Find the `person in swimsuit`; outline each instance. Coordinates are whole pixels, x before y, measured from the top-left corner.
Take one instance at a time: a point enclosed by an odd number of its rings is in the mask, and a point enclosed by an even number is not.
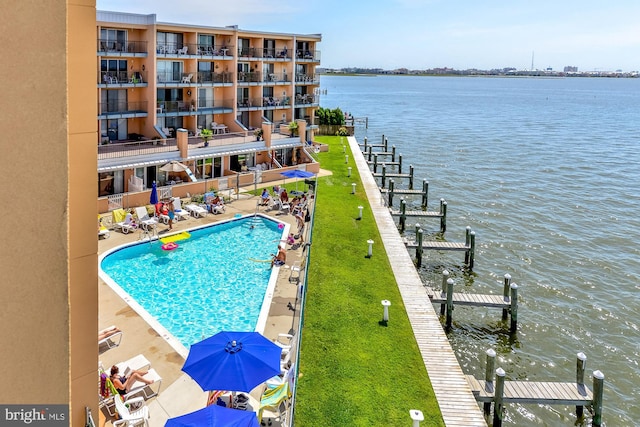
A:
[[[153,383],[155,380],[146,380],[143,376],[147,374],[147,371],[132,371],[128,377],[119,375],[119,368],[114,365],[111,367],[110,374],[111,374],[110,378],[114,386],[119,394],[123,395],[129,392],[132,386],[136,381],[140,381],[148,385]]]
[[[278,252],[274,257],[272,261],[272,266],[281,266],[285,264],[286,262],[286,251],[282,245],[278,245]]]
[[[170,199],[169,203],[168,203],[164,205],[168,207],[168,213],[169,221],[168,226],[169,224],[169,230],[172,230],[172,226],[175,215],[173,202],[174,198]]]

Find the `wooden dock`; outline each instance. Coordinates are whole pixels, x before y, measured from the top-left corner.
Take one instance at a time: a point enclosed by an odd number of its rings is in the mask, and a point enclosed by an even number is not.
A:
[[[494,308],[510,308],[511,304],[511,299],[508,297],[506,298],[500,295],[486,294],[460,293],[454,292],[452,295],[452,301],[454,305],[471,306]],[[432,303],[438,303],[445,304],[447,300],[446,294],[438,293],[433,292]]]
[[[370,208],[378,227],[382,241],[398,286],[407,315],[412,326],[414,335],[442,414],[446,427],[486,427],[487,423],[471,391],[449,342],[418,273],[408,253],[398,232],[393,219],[384,203],[383,198],[354,137],[349,137],[348,141],[368,199]],[[389,321],[393,323],[393,312]]]
[[[567,382],[541,382],[519,381],[504,381],[504,387],[503,400],[506,404],[510,402],[528,404],[543,404],[587,406],[593,401],[593,393],[584,384],[580,384]],[[493,402],[495,398],[494,383],[478,379],[468,374],[466,378],[475,397],[478,402]]]
[[[427,241],[423,241],[423,232],[420,228],[416,232],[416,241],[411,241],[404,239],[405,245],[407,249],[415,249],[416,259],[418,267],[421,267],[422,254],[424,250],[455,251],[460,251],[465,252],[465,264],[469,270],[472,270],[474,265],[475,249],[475,232],[471,231],[471,227],[466,227],[466,233],[465,242]]]

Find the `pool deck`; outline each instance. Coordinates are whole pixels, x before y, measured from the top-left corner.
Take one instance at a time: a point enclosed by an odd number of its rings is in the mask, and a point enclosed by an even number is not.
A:
[[[155,369],[162,379],[160,394],[146,402],[151,416],[149,420],[150,427],[163,427],[167,419],[188,413],[202,408],[206,405],[207,395],[190,377],[181,371],[184,361],[182,356],[103,281],[99,278],[99,307],[98,320],[99,330],[115,324],[123,333],[120,346],[105,351],[99,354],[99,360],[107,370],[112,365],[142,354],[151,362],[151,367]],[[287,265],[280,268],[264,332],[265,337],[274,340],[279,333],[287,333],[297,328],[299,301],[297,300],[298,288],[295,284],[289,282],[290,266],[294,261],[301,260],[302,247],[295,250],[287,249]],[[258,197],[244,193],[241,188],[239,197],[233,196],[232,202],[226,204],[226,212],[218,215],[209,214],[205,218],[197,219],[192,218],[174,223],[172,233],[190,228],[214,223],[222,220],[232,218],[237,214],[250,214],[255,212]],[[135,242],[140,239],[140,232],[125,234],[111,230],[109,238],[99,240],[99,254],[123,244]],[[293,230],[297,229],[296,220],[292,214],[284,214],[259,206],[259,212],[290,224]],[[99,426],[111,426],[113,420],[103,409],[96,420]],[[161,238],[168,226],[159,223],[158,231]],[[260,386],[252,394],[252,398],[259,398]],[[323,170],[319,176],[329,174]],[[261,185],[271,187],[274,183]]]

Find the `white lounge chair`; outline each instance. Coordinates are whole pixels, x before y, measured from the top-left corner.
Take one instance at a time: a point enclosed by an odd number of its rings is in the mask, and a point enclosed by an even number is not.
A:
[[[173,199],[173,202],[175,217],[179,220],[183,219],[184,220],[188,219],[190,217],[190,213],[183,209],[181,205],[181,200],[177,197]]]
[[[207,214],[207,210],[198,205],[194,204],[188,204],[184,206],[185,210],[186,210],[191,213],[194,217],[198,218],[199,217],[205,217]]]
[[[116,396],[114,400],[115,404],[116,410],[120,418],[119,420],[113,422],[113,427],[125,426],[130,427],[140,425],[148,426],[147,420],[149,417],[149,413],[148,408],[141,397],[123,401],[120,396]]]
[[[151,229],[156,228],[158,222],[155,218],[151,218],[148,213],[146,207],[142,206],[140,207],[136,207],[135,210],[139,223],[143,230],[148,231],[151,227]]]
[[[289,282],[294,282],[298,283],[300,279],[300,274],[302,269],[302,265],[301,261],[294,261],[294,262],[291,267],[290,271]]]
[[[125,213],[124,220],[118,222],[116,219],[120,213],[116,213],[116,211],[120,211],[125,212],[121,209],[116,209],[112,214],[114,218],[113,223],[115,230],[119,229],[122,233],[126,234],[137,229],[137,225],[133,219],[132,213]]]
[[[98,332],[98,336],[106,334],[110,331],[115,331],[104,338],[98,340],[99,348],[103,348],[106,347],[105,351],[119,346],[122,338],[122,331],[116,330],[116,326],[111,326]]]

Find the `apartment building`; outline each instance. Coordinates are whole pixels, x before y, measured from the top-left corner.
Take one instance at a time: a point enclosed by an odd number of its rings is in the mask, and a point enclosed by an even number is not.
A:
[[[319,107],[319,76],[315,71],[320,64],[319,34],[270,33],[242,30],[236,26],[213,27],[157,22],[156,16],[103,11],[97,11],[97,62],[96,83],[98,102],[98,208],[102,213],[112,207],[140,203],[154,181],[175,196],[237,186],[256,179],[254,172],[259,171],[261,180],[277,179],[283,167],[302,167],[317,171],[317,165],[307,151],[307,143],[313,139],[315,110]],[[160,167],[173,159],[190,167],[188,172],[170,174],[160,171]],[[293,136],[287,125],[292,122],[297,122],[299,135]],[[262,140],[257,140],[254,129],[263,129]],[[203,138],[203,129],[213,132],[211,137]]]

